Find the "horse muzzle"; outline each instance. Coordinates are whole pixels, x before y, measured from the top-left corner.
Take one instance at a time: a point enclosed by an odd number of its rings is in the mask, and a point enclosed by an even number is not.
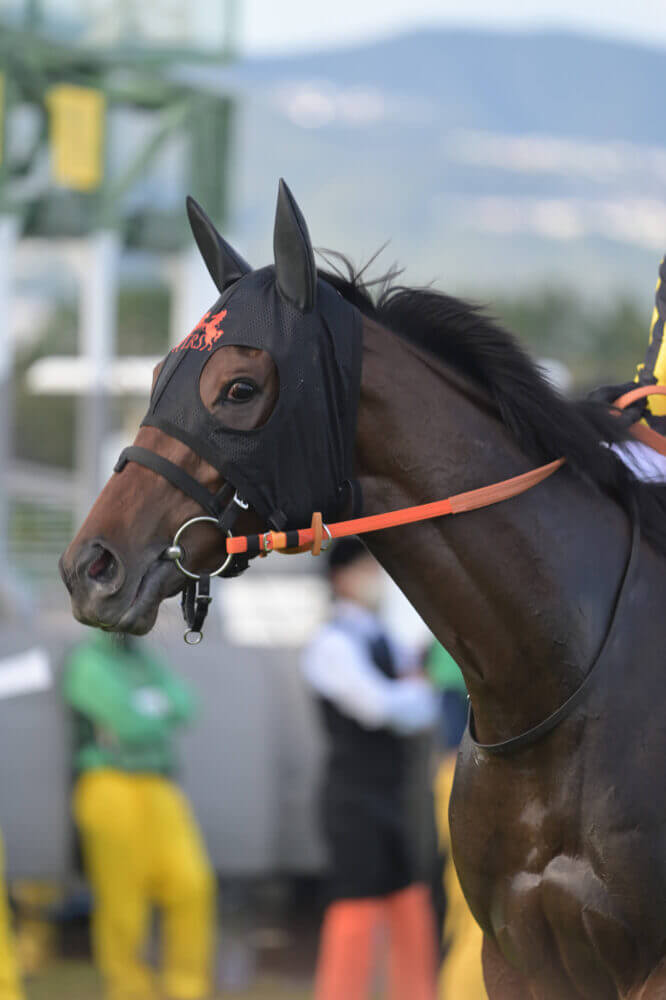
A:
[[[130,568],[119,552],[102,538],[84,542],[74,553],[69,548],[61,558],[59,565],[61,576],[70,594],[73,616],[83,624],[108,630],[144,634],[154,625],[161,600],[178,592],[182,586],[182,577],[172,563],[162,558],[164,548],[146,553],[140,564]]]

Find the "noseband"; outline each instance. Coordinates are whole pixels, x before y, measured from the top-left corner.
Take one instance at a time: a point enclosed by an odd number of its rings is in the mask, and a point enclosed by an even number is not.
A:
[[[240,497],[232,485],[227,483],[216,493],[211,493],[195,479],[174,463],[155,452],[139,446],[130,446],[123,450],[114,468],[115,473],[120,473],[128,462],[132,461],[164,477],[179,490],[193,499],[205,510],[207,514],[193,517],[184,522],[176,532],[172,542],[163,553],[163,558],[173,561],[186,580],[181,599],[181,605],[187,628],[184,634],[184,641],[190,645],[197,645],[202,639],[202,629],[212,598],[210,591],[210,580],[215,577],[231,578],[240,575],[249,565],[249,555],[228,552],[222,564],[212,572],[192,572],[183,565],[184,550],[179,542],[186,529],[197,523],[212,523],[229,538],[233,537],[232,530],[241,511],[247,510],[249,505]]]

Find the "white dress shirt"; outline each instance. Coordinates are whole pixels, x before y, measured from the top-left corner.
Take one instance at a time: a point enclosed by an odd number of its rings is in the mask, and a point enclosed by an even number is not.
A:
[[[438,712],[437,697],[430,684],[421,676],[405,676],[397,680],[387,678],[374,663],[370,655],[369,642],[383,634],[389,643],[398,674],[406,674],[414,665],[414,659],[405,648],[387,636],[380,620],[367,609],[348,601],[338,601],[334,606],[332,619],[320,631],[306,648],[302,658],[302,667],[305,678],[316,693],[332,702],[338,709],[368,729],[387,727],[402,735],[406,735],[431,728],[435,723]]]

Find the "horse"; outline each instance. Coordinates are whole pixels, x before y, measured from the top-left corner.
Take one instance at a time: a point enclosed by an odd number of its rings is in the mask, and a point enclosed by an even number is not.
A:
[[[190,571],[229,561],[226,532],[300,527],[307,511],[372,514],[409,507],[525,473],[537,463],[566,458],[562,468],[531,490],[504,502],[454,517],[430,519],[365,535],[364,542],[461,666],[470,697],[470,723],[460,748],[450,809],[453,856],[466,899],[482,930],[484,975],[490,1000],[655,1000],[666,996],[666,802],[659,792],[666,750],[666,689],[660,669],[666,637],[663,601],[666,543],[664,490],[636,481],[607,444],[627,439],[627,421],[590,400],[570,401],[561,397],[510,333],[478,307],[434,290],[401,287],[394,281],[377,293],[342,268],[317,271],[305,219],[282,181],[275,220],[273,265],[254,272],[226,242],[196,202],[187,202],[194,237],[222,296],[206,317],[207,324],[225,307],[224,333],[209,351],[174,350],[155,371],[149,416],[136,434],[135,451],[111,477],[60,562],[75,617],[88,625],[140,634],[152,628],[160,602],[183,588],[184,578],[169,553],[174,533],[188,524],[186,558]],[[223,533],[210,516],[195,524],[204,505],[226,519]],[[203,414],[187,430],[194,404]],[[268,351],[265,326],[275,327]]]

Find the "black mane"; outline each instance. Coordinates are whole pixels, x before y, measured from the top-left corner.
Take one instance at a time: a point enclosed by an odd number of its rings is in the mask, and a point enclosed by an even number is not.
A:
[[[363,272],[356,273],[346,259],[335,255],[343,264],[347,274],[322,271],[321,276],[367,316],[438,357],[481,387],[496,404],[502,421],[524,453],[538,464],[565,456],[572,471],[629,507],[634,499],[638,507],[643,535],[666,554],[666,486],[641,483],[603,442],[618,443],[627,440],[630,419],[611,414],[606,405],[589,399],[567,400],[554,388],[514,336],[477,306],[430,289],[416,289],[393,284],[391,275],[380,283],[377,295],[362,279]]]

